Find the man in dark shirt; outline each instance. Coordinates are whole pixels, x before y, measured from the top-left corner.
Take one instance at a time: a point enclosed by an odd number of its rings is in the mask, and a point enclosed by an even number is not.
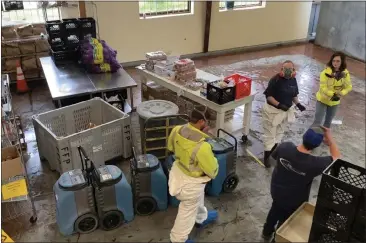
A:
[[[290,142],[281,143],[273,152],[271,155],[277,162],[272,175],[271,188],[271,194],[273,201],[272,206],[268,214],[266,222],[263,229],[263,237],[267,239],[271,238],[275,230],[276,224],[278,229],[285,220],[303,203],[308,201],[312,182],[315,177],[321,175],[322,171],[326,169],[332,162],[340,157],[340,153],[333,139],[329,129],[322,127],[315,127],[307,130],[303,137],[303,141],[301,145],[297,146]],[[320,146],[323,140],[329,147],[331,156],[314,156],[310,154],[312,150]]]
[[[296,77],[295,79],[296,72],[292,61],[284,61],[281,71],[270,80],[267,88],[264,92],[267,101],[263,108],[262,121],[264,133],[263,137],[264,147],[264,163],[266,167],[270,167],[269,161],[268,159],[273,150],[276,148],[277,144],[281,142],[287,122],[294,120],[294,109],[292,108],[293,102],[300,111],[304,111],[305,107],[300,103],[297,96],[299,94]]]

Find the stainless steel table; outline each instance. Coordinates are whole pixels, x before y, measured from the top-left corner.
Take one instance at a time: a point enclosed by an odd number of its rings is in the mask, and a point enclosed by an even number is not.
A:
[[[125,70],[121,69],[114,73],[94,74],[90,74],[76,65],[70,65],[56,66],[51,57],[42,57],[40,61],[53,100],[58,107],[62,107],[62,100],[83,96],[89,96],[91,99],[94,95],[104,97],[105,93],[113,91],[120,91],[129,89],[129,93],[132,110],[133,108],[133,95],[132,88],[137,87],[136,83]]]
[[[95,88],[97,93],[102,93],[102,96],[105,92],[116,91],[120,90],[122,86],[124,90],[128,88],[130,92],[131,102],[131,106],[133,110],[133,94],[132,89],[133,87],[137,87],[137,84],[125,70],[121,68],[117,72],[113,73],[93,74],[87,74],[89,78],[93,84]]]

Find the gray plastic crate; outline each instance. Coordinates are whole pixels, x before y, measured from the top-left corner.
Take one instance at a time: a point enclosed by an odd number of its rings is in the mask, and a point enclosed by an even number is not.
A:
[[[99,98],[93,98],[93,99],[58,109],[33,116],[33,121],[38,147],[40,157],[46,159],[52,169],[61,173],[81,167],[80,157],[77,148],[79,145],[83,147],[92,161],[98,167],[105,164],[105,161],[118,157],[129,158],[131,155],[131,130],[130,132],[131,121],[130,116]],[[90,123],[96,124],[94,128],[88,128]]]

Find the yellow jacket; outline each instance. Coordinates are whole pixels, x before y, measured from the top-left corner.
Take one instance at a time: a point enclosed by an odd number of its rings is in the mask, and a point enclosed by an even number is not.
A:
[[[328,67],[321,72],[320,77],[320,85],[319,90],[316,95],[317,100],[329,106],[332,106],[340,104],[340,100],[336,101],[331,101],[332,96],[337,92],[341,95],[339,96],[344,96],[349,93],[352,89],[352,84],[350,78],[350,74],[348,70],[346,69],[342,72],[344,72],[344,76],[342,79],[338,80],[334,79],[336,78],[327,77],[332,75],[332,69]]]
[[[212,151],[211,145],[204,140],[209,136],[194,127],[189,123],[187,125],[181,126],[176,126],[172,131],[168,139],[168,150],[173,152],[176,158],[175,163],[186,175],[193,177],[198,177],[207,176],[213,179],[217,176],[218,170],[218,162],[214,155]]]

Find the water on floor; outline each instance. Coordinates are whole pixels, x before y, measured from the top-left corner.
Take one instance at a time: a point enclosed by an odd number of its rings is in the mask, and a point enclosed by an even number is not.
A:
[[[224,194],[218,198],[206,197],[206,204],[208,208],[213,208],[219,211],[219,219],[217,223],[201,231],[193,231],[193,238],[197,241],[216,242],[227,241],[255,242],[262,241],[260,235],[265,218],[271,204],[271,198],[269,194],[269,184],[271,171],[262,167],[246,154],[245,148],[249,148],[257,157],[263,158],[261,115],[261,108],[264,102],[263,91],[267,85],[268,81],[279,69],[282,62],[288,59],[295,63],[297,71],[297,79],[300,90],[299,100],[308,108],[305,112],[296,112],[297,121],[289,125],[284,140],[299,143],[303,133],[313,121],[315,105],[315,93],[318,87],[319,75],[331,53],[331,51],[310,45],[301,45],[292,47],[284,47],[272,50],[200,59],[196,61],[197,67],[217,75],[227,75],[238,72],[251,77],[254,81],[252,91],[257,93],[252,110],[250,141],[248,146],[240,144],[238,153],[237,172],[240,182],[236,190],[230,194]],[[55,204],[51,189],[58,177],[55,172],[51,172],[46,162],[41,162],[38,155],[35,135],[31,120],[32,115],[40,113],[54,109],[49,92],[46,86],[38,86],[32,90],[31,96],[25,95],[14,95],[15,107],[17,114],[21,115],[28,145],[28,150],[26,156],[28,173],[30,176],[32,192],[36,197],[36,206],[38,214],[38,221],[33,226],[28,222],[31,211],[29,207],[29,214],[3,224],[3,228],[15,241],[48,242],[52,241],[63,242],[91,241],[116,242],[169,242],[169,232],[172,226],[177,212],[176,208],[170,208],[165,212],[159,212],[147,217],[136,217],[134,221],[114,231],[106,231],[98,230],[90,234],[65,237],[59,233],[55,219]],[[333,126],[333,134],[340,148],[344,159],[351,162],[365,167],[365,87],[364,64],[351,60],[349,64],[352,75],[353,91],[343,99],[336,118],[342,122]],[[237,138],[241,138],[243,107],[235,110],[234,120],[226,126],[228,130],[234,130]],[[313,183],[311,201],[315,202],[319,178]],[[122,161],[119,165],[128,177],[128,162]],[[140,88],[139,78],[134,69],[127,70],[138,83]],[[316,150],[316,154],[327,154],[327,147],[323,146]],[[135,104],[140,103],[140,96],[139,89],[135,89]]]

